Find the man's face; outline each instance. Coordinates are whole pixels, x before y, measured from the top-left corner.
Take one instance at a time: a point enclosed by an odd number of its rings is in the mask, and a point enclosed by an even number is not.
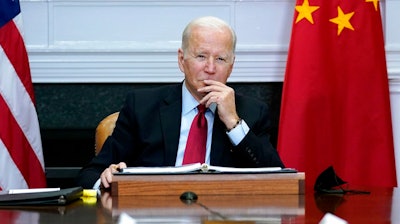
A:
[[[234,55],[232,49],[232,41],[230,33],[227,29],[222,32],[221,30],[199,27],[193,27],[187,51],[185,52],[181,49],[178,50],[178,61],[180,70],[185,74],[185,80],[187,88],[198,101],[205,95],[197,92],[198,88],[205,86],[203,80],[208,79],[219,81],[225,84],[232,71],[234,60]]]

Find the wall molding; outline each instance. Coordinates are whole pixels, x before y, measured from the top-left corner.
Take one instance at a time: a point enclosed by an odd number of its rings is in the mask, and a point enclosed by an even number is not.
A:
[[[111,51],[113,52],[99,50],[95,51],[85,51],[81,50],[67,51],[49,51],[45,52],[39,51],[30,51],[31,68],[35,82],[42,83],[99,83],[103,82],[107,83],[120,82],[145,83],[176,82],[182,81],[183,75],[179,69],[177,63],[177,49],[175,50],[149,52],[145,51]],[[283,81],[283,75],[285,71],[286,63],[286,51],[264,51],[242,50],[237,52],[234,72],[232,74],[229,80],[231,82],[268,82]]]
[[[168,1],[160,0],[118,0],[114,1],[98,0],[21,0],[24,24],[25,38],[31,64],[33,83],[119,83],[123,82],[140,83],[179,82],[184,78],[177,65],[177,50],[180,45],[181,32],[188,21],[197,16],[202,16],[205,11],[210,15],[215,15],[229,22],[235,29],[238,36],[237,53],[234,71],[228,81],[233,82],[282,82],[285,70],[288,45],[290,40],[292,17],[295,0],[223,0],[215,1],[181,0]],[[400,32],[397,27],[400,15],[394,10],[400,6],[400,0],[383,0],[381,3],[385,32],[388,70],[390,79],[400,78]]]
[[[237,52],[234,70],[228,82],[282,82],[286,63],[286,58],[291,29],[292,16],[294,0],[270,0],[248,1],[227,0],[213,1],[183,0],[168,1],[120,0],[113,1],[93,0],[21,0],[26,40],[31,66],[33,83],[119,83],[123,82],[140,83],[179,82],[184,78],[177,65],[177,50],[180,46],[181,32],[188,21],[205,13],[217,16],[229,22],[235,29],[238,35]]]

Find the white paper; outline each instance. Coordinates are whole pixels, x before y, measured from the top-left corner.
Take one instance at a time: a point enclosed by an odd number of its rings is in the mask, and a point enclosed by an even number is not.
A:
[[[207,164],[196,163],[192,164],[174,167],[168,166],[170,167],[130,167],[122,169],[121,173],[124,174],[178,174],[194,172],[213,173],[213,172],[230,173],[264,173],[281,171],[283,169],[280,167],[271,167],[249,168],[243,168],[225,167],[209,165]]]
[[[14,194],[29,193],[36,193],[47,192],[58,191],[61,189],[59,188],[32,188],[30,189],[11,189],[7,192],[10,194]]]

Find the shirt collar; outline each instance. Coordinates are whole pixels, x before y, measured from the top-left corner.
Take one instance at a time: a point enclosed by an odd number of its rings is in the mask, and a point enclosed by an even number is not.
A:
[[[182,87],[182,115],[186,115],[188,113],[196,107],[197,107],[199,103],[197,101],[191,94],[187,88],[184,80]],[[214,114],[216,109],[216,104],[214,103],[212,103],[208,109],[210,111]]]

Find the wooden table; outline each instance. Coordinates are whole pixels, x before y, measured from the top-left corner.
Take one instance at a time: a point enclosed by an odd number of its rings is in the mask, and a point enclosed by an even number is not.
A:
[[[224,223],[318,223],[326,212],[331,212],[351,223],[400,223],[400,189],[393,189],[371,189],[371,194],[323,195],[314,195],[313,192],[308,192],[304,195],[204,195],[199,197],[196,203],[186,204],[175,196],[113,196],[108,192],[103,192],[102,196],[98,198],[97,202],[92,204],[86,204],[81,201],[77,201],[67,206],[43,207],[26,207],[0,208],[0,223],[71,223],[75,224],[84,223],[117,223],[118,219],[122,213],[127,214],[139,223],[179,223],[201,223],[205,224]]]
[[[193,174],[152,175],[114,175],[111,185],[111,192],[113,196],[141,196],[162,195],[178,196],[186,191],[193,191],[200,195],[252,195],[277,194],[281,195],[288,194],[304,194],[304,188],[305,174],[301,172],[296,173],[260,173],[224,174],[220,173],[214,174],[207,174],[203,173]]]

